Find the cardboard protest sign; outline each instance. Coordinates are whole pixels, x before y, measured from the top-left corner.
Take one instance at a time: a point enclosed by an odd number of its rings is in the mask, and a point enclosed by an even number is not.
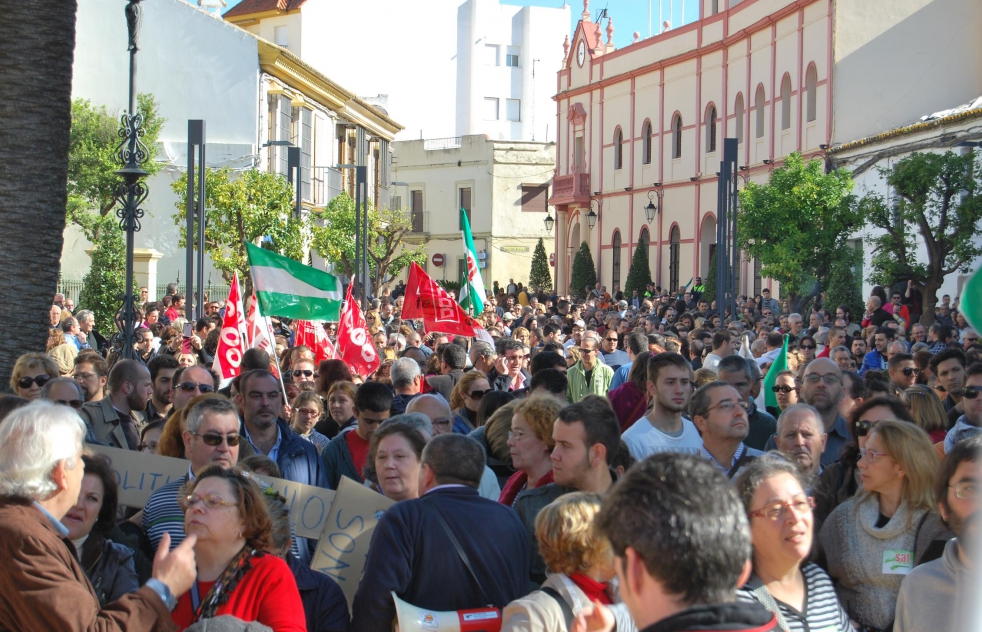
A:
[[[186,460],[103,446],[87,444],[88,450],[105,456],[109,459],[119,487],[119,504],[133,507],[143,507],[153,492],[170,482],[179,479],[188,473],[189,464]],[[259,477],[272,486],[285,498],[296,535],[316,539],[326,527],[328,515],[335,497],[335,491],[268,477]]]
[[[311,564],[311,569],[327,574],[341,586],[347,599],[350,612],[354,596],[361,578],[374,529],[382,514],[395,502],[347,477],[342,477],[315,554]]]

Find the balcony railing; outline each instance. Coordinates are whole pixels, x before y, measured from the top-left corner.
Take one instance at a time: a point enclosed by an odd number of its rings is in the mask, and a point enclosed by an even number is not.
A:
[[[461,137],[449,137],[433,139],[424,140],[424,150],[438,150],[455,149],[461,147]]]
[[[567,175],[554,177],[553,182],[553,194],[549,201],[549,204],[589,203],[590,197],[590,173],[575,173]]]
[[[335,168],[327,167],[315,167],[312,168],[313,174],[311,185],[313,195],[310,201],[315,207],[324,207],[334,198],[341,194],[343,189],[341,172]]]
[[[409,234],[414,235],[420,235],[430,232],[429,227],[429,211],[423,211],[403,210],[399,212],[410,224]]]

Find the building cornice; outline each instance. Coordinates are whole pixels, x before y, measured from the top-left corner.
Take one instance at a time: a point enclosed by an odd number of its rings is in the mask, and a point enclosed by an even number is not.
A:
[[[982,117],[982,107],[923,122],[920,122],[897,128],[881,133],[834,146],[827,151],[827,155],[831,156],[857,149],[866,147],[897,138],[918,133],[936,128],[955,124]]]
[[[223,19],[228,22],[241,27],[250,26],[259,22],[264,19],[300,13],[300,8],[289,10],[272,10],[229,16],[224,14]]]

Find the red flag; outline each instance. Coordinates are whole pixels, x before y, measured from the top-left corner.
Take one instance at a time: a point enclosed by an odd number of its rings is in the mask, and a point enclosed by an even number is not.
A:
[[[217,372],[221,379],[234,378],[240,374],[242,357],[248,346],[248,338],[241,294],[236,273],[234,273],[226,306],[219,342],[212,368]]]
[[[407,300],[404,304],[404,311],[410,300],[414,301],[420,310],[427,332],[437,332],[468,337],[476,337],[478,330],[483,329],[478,322],[466,314],[463,309],[449,294],[418,266],[414,263],[417,280],[417,298],[411,298],[408,292],[410,288],[407,283]],[[410,275],[415,271],[411,269]]]
[[[351,289],[353,284],[348,287],[347,294],[338,329],[337,346],[340,358],[347,364],[351,373],[366,377],[375,371],[380,366],[380,361],[369,334],[364,316],[356,301],[352,300]]]
[[[312,350],[315,356],[315,360],[318,364],[324,360],[337,358],[337,352],[333,344],[328,337],[323,327],[310,321],[299,320],[294,322],[296,326],[295,337],[295,345],[302,345],[306,346]]]
[[[400,315],[401,319],[406,320],[422,317],[423,313],[420,303],[420,274],[427,275],[417,263],[411,261],[407,282],[402,311]]]
[[[279,369],[277,365],[275,349],[275,338],[272,332],[271,320],[267,317],[262,317],[258,310],[258,301],[253,291],[246,314],[246,327],[248,348],[261,348],[271,355],[270,366],[270,371],[279,378]]]

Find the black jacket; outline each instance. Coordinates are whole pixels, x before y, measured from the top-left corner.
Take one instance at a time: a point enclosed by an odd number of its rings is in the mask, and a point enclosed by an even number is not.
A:
[[[322,573],[314,571],[290,552],[285,559],[294,576],[304,608],[308,632],[349,632],[349,614],[345,596],[341,588],[333,579]]]
[[[780,629],[775,616],[762,605],[757,603],[732,602],[728,603],[693,606],[647,627],[641,632],[694,632],[706,630],[719,631],[763,632],[776,632]]]
[[[114,602],[124,595],[139,590],[141,583],[134,564],[134,551],[128,547],[114,542],[92,532],[82,546],[80,563],[97,594],[101,605]]]
[[[493,390],[506,391],[510,391],[511,378],[506,374],[499,374],[496,369],[491,369],[488,373],[488,380],[490,385]],[[527,385],[531,378],[528,372],[523,369],[521,371],[525,380],[524,384]]]
[[[529,553],[525,529],[512,509],[481,497],[475,488],[454,486],[434,490],[418,499],[402,501],[387,509],[376,526],[371,542],[363,576],[353,601],[351,632],[376,632],[389,629],[395,616],[395,607],[390,593],[394,591],[399,598],[423,610],[446,611],[486,607],[489,602],[498,609],[527,594]],[[469,559],[480,586],[472,578],[437,518],[438,509]]]

